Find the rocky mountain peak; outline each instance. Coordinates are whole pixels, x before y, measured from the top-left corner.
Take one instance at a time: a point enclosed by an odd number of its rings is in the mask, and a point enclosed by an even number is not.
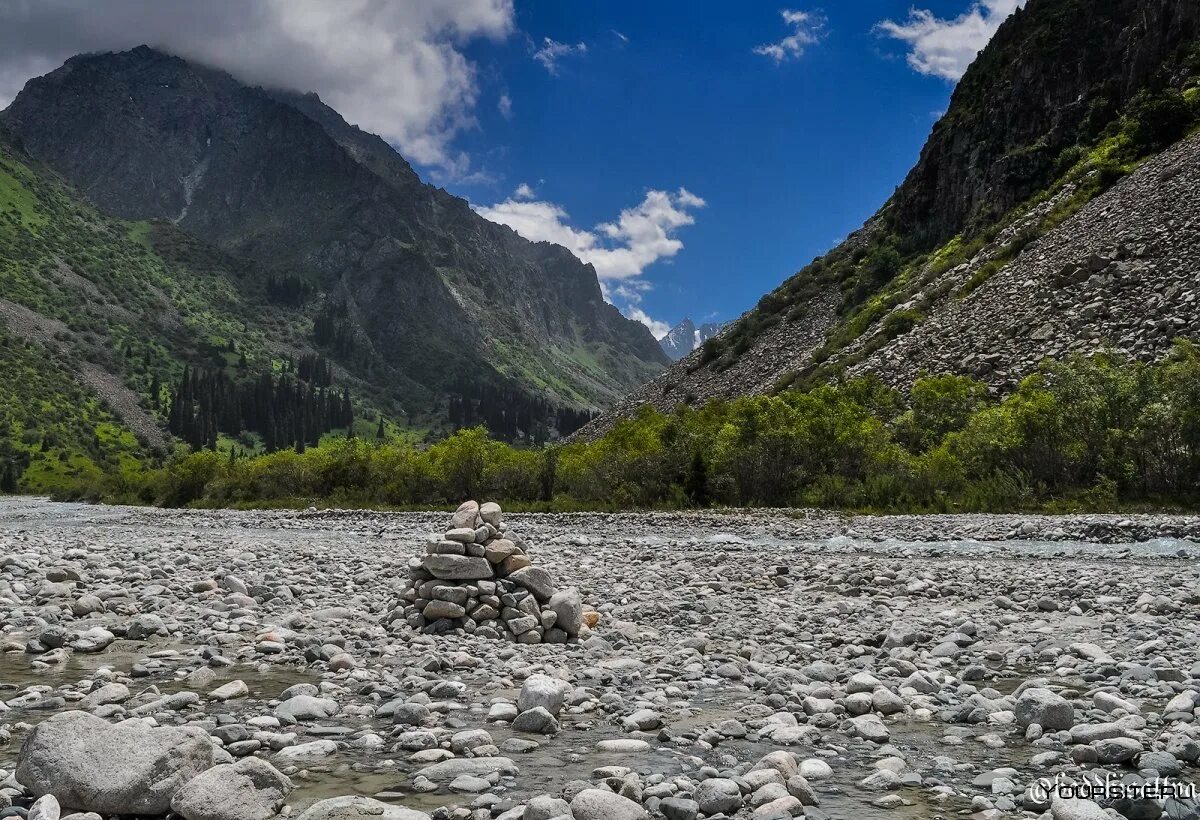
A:
[[[316,288],[310,311],[336,310],[343,337],[357,339],[353,354],[340,354],[348,370],[411,408],[415,393],[436,414],[448,395],[476,405],[515,392],[551,405],[597,409],[661,370],[668,360],[648,330],[604,301],[594,269],[559,247],[532,243],[476,214],[465,201],[423,182],[408,162],[383,140],[352,125],[315,95],[269,90],[245,85],[226,73],[142,46],[127,52],[81,55],[48,75],[30,81],[0,119],[34,159],[53,168],[107,212],[126,219],[165,220],[235,256],[255,262],[260,275],[298,275]]]
[[[722,323],[707,323],[697,326],[690,317],[686,317],[669,331],[659,342],[664,352],[673,361],[678,361],[691,353],[704,343],[716,335],[726,326]]]

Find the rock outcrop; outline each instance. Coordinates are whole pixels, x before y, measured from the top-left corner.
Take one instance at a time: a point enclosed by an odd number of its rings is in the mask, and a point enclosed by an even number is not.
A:
[[[968,262],[920,285],[912,292],[927,319],[849,369],[850,375],[873,373],[893,386],[905,388],[923,373],[955,372],[974,376],[1001,390],[1011,389],[1044,359],[1109,350],[1147,361],[1163,356],[1177,338],[1200,339],[1199,285],[1195,276],[1200,269],[1200,135],[1188,139],[1152,159],[1050,233],[1032,243],[977,288],[967,291],[968,283],[1005,241],[1003,235]],[[851,354],[870,342],[869,336],[845,352]]]
[[[430,635],[457,630],[492,638],[505,638],[521,643],[564,643],[577,640],[585,628],[582,598],[577,588],[560,588],[545,570],[534,566],[526,544],[508,532],[499,504],[466,501],[455,512],[444,536],[431,535],[424,556],[413,558],[408,564],[409,578],[401,594],[401,603],[386,616],[389,623],[403,622]]]

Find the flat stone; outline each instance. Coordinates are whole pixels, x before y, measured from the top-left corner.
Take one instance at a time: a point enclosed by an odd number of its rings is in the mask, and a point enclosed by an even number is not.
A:
[[[490,579],[494,575],[492,566],[485,558],[444,554],[428,555],[422,560],[422,566],[436,578],[444,580],[469,580]]]

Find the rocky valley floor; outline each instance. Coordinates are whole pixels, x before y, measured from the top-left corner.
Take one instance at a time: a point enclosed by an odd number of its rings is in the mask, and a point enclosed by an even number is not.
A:
[[[0,498],[0,815],[49,820],[84,810],[110,816],[177,814],[189,820],[253,820],[283,813],[319,820],[337,817],[620,820],[648,817],[808,818],[1200,817],[1185,789],[1200,780],[1200,518],[1171,516],[946,516],[853,518],[805,512],[506,516],[507,525],[560,588],[576,587],[599,621],[571,643],[531,645],[468,634],[424,635],[396,616],[413,557],[424,556],[429,534],[445,530],[450,513],[196,512],[71,505]],[[1040,778],[1103,779],[1106,773],[1132,784],[1163,777],[1181,793],[1177,799],[1073,800],[1037,786]],[[536,731],[516,731],[513,720],[536,712]]]

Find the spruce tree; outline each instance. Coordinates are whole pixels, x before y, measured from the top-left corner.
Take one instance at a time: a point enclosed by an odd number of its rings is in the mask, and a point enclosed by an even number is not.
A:
[[[17,491],[17,483],[15,471],[11,463],[5,465],[3,472],[0,475],[0,494],[15,494]]]
[[[385,438],[385,434],[384,419],[382,414],[379,419],[379,422],[376,434],[376,439],[379,441],[383,441]]]
[[[698,507],[706,507],[709,503],[707,471],[707,466],[701,452],[697,450],[694,454],[684,481],[684,491],[691,502]]]

